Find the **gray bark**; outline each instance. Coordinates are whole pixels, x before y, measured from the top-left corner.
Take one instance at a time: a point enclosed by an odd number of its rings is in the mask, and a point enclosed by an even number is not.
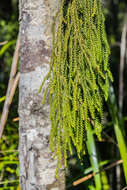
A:
[[[21,190],[65,190],[65,184],[64,171],[61,169],[58,180],[56,180],[56,160],[53,160],[53,156],[49,148],[49,144],[50,122],[48,119],[49,115],[49,104],[48,99],[45,104],[46,105],[42,105],[42,98],[45,86],[43,89],[41,94],[38,93],[39,88],[44,77],[48,73],[49,69],[49,64],[51,52],[52,36],[52,28],[53,20],[59,5],[59,0],[19,0],[20,40],[21,47],[20,50],[20,72],[21,74],[19,86],[19,119],[20,117],[19,126],[19,148],[20,170],[20,180]]]

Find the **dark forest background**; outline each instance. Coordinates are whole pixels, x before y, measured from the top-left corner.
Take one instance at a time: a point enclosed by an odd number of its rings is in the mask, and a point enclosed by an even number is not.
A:
[[[97,138],[94,136],[94,132],[92,132],[91,137],[88,143],[91,152],[96,150],[96,163],[94,163],[94,159],[92,159],[92,155],[88,153],[85,155],[82,161],[79,161],[76,154],[69,158],[68,163],[68,167],[66,171],[66,190],[99,190],[100,184],[102,190],[121,190],[126,186],[127,178],[127,174],[125,170],[123,170],[122,165],[115,165],[113,168],[111,164],[121,159],[121,152],[125,154],[123,147],[119,144],[119,140],[123,137],[125,142],[127,142],[127,82],[127,43],[126,46],[126,54],[124,58],[124,72],[122,73],[120,72],[121,48],[122,43],[121,39],[124,28],[127,24],[127,0],[103,0],[104,16],[105,14],[106,22],[105,20],[107,35],[111,50],[110,60],[109,61],[111,69],[113,74],[114,80],[113,86],[109,86],[111,90],[114,89],[109,97],[108,103],[105,103],[104,112],[105,110],[104,127],[102,134],[102,141],[98,142]],[[8,84],[9,76],[13,55],[18,34],[19,23],[18,18],[18,0],[0,0],[0,115],[1,116]],[[18,116],[18,90],[17,88],[10,110],[9,115],[2,138],[0,141],[0,190],[20,190],[19,183],[19,172],[18,149],[18,121],[14,121]],[[72,183],[76,180],[80,178],[88,175],[92,172],[95,171],[96,167],[100,169],[104,168],[107,166],[111,166],[110,169],[106,170],[98,174],[99,178],[92,178],[77,186],[73,187]],[[123,107],[121,113],[119,111],[119,79],[121,74],[122,74],[124,86],[123,91]],[[115,127],[116,125],[116,121],[118,121],[117,124],[124,135],[121,137]],[[126,38],[122,40],[126,41],[127,36],[125,34]],[[6,42],[3,46],[2,42]]]

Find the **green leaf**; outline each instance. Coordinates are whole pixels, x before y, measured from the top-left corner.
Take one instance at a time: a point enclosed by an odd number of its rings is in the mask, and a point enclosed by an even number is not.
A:
[[[99,162],[99,168],[104,166],[105,165],[106,165],[112,161],[110,160],[107,160]],[[84,174],[88,174],[92,172],[93,172],[93,168],[92,167],[88,167],[90,168],[85,169]]]
[[[124,174],[126,182],[127,184],[127,146],[126,141],[124,128],[123,123],[119,118],[118,110],[115,96],[113,87],[111,84],[109,90],[109,95],[108,104],[110,115],[111,115],[114,127],[114,130],[118,144],[120,152],[121,157],[123,161],[123,166]]]
[[[0,50],[0,56],[2,56],[9,47],[15,43],[15,40],[13,40],[9,42],[3,46]]]
[[[99,162],[97,153],[96,146],[94,138],[93,132],[90,126],[87,132],[87,147],[90,159],[90,161],[93,171],[93,172],[97,173],[95,172],[99,172]],[[102,188],[101,180],[101,176],[100,173],[96,175],[95,174],[94,178],[96,186],[96,190],[101,190]]]
[[[4,101],[6,98],[6,96],[2,96],[4,97],[0,97],[0,103]]]

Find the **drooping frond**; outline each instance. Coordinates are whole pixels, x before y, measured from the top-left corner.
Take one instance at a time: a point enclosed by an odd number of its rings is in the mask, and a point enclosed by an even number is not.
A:
[[[108,80],[112,78],[109,68],[108,59],[110,52],[106,36],[104,24],[104,18],[100,0],[63,0],[56,19],[57,23],[54,28],[53,41],[53,46],[50,67],[50,71],[45,80],[48,78],[49,81],[48,86],[45,92],[44,99],[49,90],[50,98],[50,117],[51,123],[50,146],[51,149],[58,158],[58,164],[59,166],[63,154],[65,166],[67,161],[67,151],[72,152],[72,143],[73,143],[77,151],[79,158],[84,151],[85,134],[92,121],[97,137],[100,138],[101,136],[103,113],[103,100],[108,98],[108,87],[109,89]]]

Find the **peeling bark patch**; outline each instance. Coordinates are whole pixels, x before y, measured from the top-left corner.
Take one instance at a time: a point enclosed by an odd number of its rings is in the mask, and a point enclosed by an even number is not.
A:
[[[23,73],[34,71],[36,67],[42,65],[44,63],[45,63],[49,64],[51,53],[51,48],[47,47],[44,41],[42,40],[37,41],[35,42],[25,39],[22,43],[21,45],[20,56],[21,57],[20,72]]]

